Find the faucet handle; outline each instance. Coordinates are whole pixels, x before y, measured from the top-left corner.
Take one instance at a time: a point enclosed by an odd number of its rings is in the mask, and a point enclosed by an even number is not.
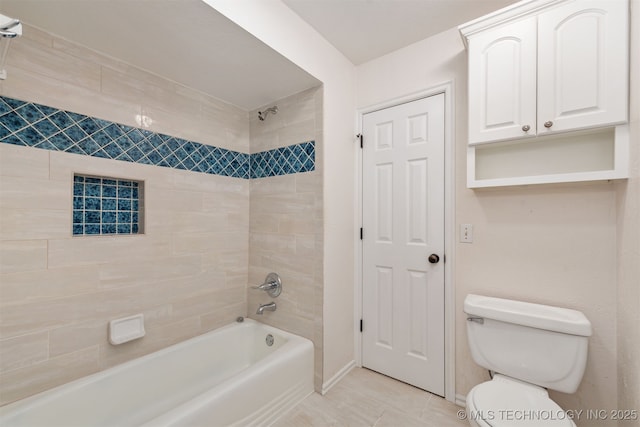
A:
[[[254,286],[250,286],[254,289],[263,290],[267,292],[271,297],[275,297],[279,296],[282,290],[282,283],[280,278],[277,273],[269,273],[266,277],[264,282],[260,285]]]
[[[251,286],[252,289],[256,289],[268,291],[278,286],[277,282],[273,281],[274,282],[264,282],[263,284],[259,285]]]

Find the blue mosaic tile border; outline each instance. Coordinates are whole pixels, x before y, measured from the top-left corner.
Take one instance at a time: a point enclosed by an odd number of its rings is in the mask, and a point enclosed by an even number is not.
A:
[[[140,201],[142,197],[141,193],[143,184],[138,182],[113,178],[74,175],[73,188],[73,235],[84,235],[135,234],[142,233],[141,226],[142,207]]]
[[[299,144],[252,154],[250,158],[250,176],[252,179],[312,171],[315,169],[315,141],[310,141]]]
[[[313,141],[250,155],[129,126],[38,104],[0,96],[0,142],[44,149],[192,171],[248,179],[310,171],[315,169],[315,145]],[[257,168],[255,172],[251,170],[252,164]]]

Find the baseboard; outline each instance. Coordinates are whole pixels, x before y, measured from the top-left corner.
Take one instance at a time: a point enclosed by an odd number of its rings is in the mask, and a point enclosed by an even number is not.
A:
[[[466,396],[464,395],[456,394],[455,399],[455,404],[464,408],[465,406],[466,408]]]
[[[327,381],[323,383],[322,388],[322,395],[325,395],[330,389],[332,387],[351,371],[356,365],[355,361],[352,360]]]

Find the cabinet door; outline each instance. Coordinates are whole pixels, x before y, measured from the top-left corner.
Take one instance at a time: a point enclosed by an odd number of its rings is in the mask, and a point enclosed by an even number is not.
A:
[[[581,0],[562,5],[541,14],[538,19],[538,136],[547,133],[623,123],[627,120],[628,86],[628,22],[627,13],[628,5],[626,0],[603,0],[597,1]]]
[[[536,135],[536,18],[533,17],[484,32],[469,39],[469,144],[474,144]]]

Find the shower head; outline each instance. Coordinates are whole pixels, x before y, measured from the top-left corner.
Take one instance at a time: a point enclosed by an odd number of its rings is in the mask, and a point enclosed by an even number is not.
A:
[[[278,110],[278,107],[276,106],[272,106],[263,111],[259,111],[258,113],[258,117],[260,121],[264,121],[268,114],[277,114]]]
[[[7,74],[4,68],[6,58],[9,47],[9,44],[11,40],[22,35],[22,25],[18,19],[14,19],[4,15],[0,14],[0,80],[6,80]]]

